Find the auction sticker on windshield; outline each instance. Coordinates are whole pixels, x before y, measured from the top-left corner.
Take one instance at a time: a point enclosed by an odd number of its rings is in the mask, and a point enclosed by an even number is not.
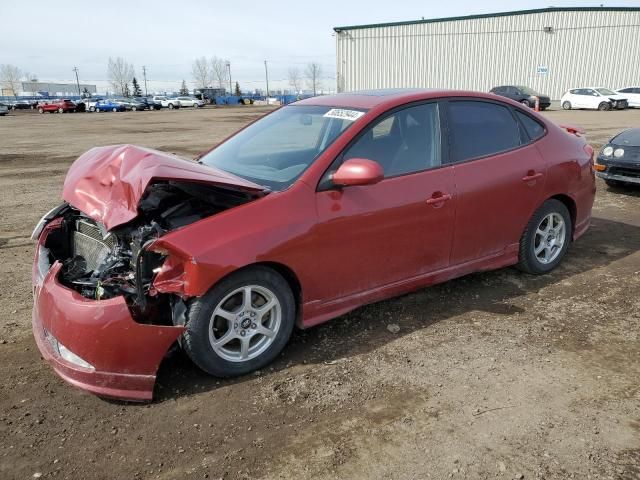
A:
[[[353,110],[339,109],[331,109],[322,116],[328,118],[346,119],[344,120],[354,121],[364,115],[364,112],[360,111]]]

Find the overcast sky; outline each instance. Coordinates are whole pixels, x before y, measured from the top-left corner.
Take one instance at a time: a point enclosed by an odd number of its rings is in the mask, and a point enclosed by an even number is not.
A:
[[[335,51],[333,27],[337,26],[453,16],[547,7],[550,2],[555,6],[600,6],[599,1],[519,1],[487,0],[483,2],[463,0],[431,2],[423,0],[325,0],[321,2],[284,0],[256,1],[155,0],[151,1],[109,0],[100,2],[84,0],[31,0],[27,2],[0,0],[0,63],[14,64],[24,71],[31,72],[43,81],[74,81],[72,67],[79,67],[81,82],[103,84],[107,79],[107,58],[121,56],[134,65],[138,77],[142,77],[142,65],[147,65],[148,77],[156,88],[178,88],[183,78],[192,86],[191,65],[195,57],[216,55],[230,60],[233,80],[238,81],[243,89],[264,88],[264,60],[268,60],[271,86],[286,87],[287,69],[293,66],[303,68],[310,61],[321,63],[326,85],[335,86]],[[640,1],[618,1],[605,6],[640,6]]]

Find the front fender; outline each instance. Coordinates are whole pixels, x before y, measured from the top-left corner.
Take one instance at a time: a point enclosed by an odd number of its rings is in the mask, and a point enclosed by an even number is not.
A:
[[[311,254],[308,247],[312,229],[316,222],[316,213],[313,201],[315,192],[303,182],[298,182],[287,191],[271,194],[257,201],[228,210],[168,234],[154,242],[148,249],[166,255],[164,263],[154,279],[151,293],[174,293],[184,297],[201,296],[220,280],[232,272],[252,264],[263,262],[273,262],[283,264],[295,272],[303,270]]]

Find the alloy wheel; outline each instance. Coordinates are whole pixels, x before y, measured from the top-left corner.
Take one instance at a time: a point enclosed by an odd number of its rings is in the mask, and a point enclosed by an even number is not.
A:
[[[553,262],[560,254],[566,241],[567,232],[563,217],[557,213],[550,213],[543,217],[538,226],[535,233],[534,244],[534,253],[538,261],[543,264],[548,264]]]
[[[233,362],[246,362],[259,356],[267,350],[275,340],[282,323],[282,307],[276,295],[266,287],[255,285],[247,285],[234,290],[223,298],[218,304],[214,310],[210,320],[209,331],[209,342],[216,354],[225,360]]]

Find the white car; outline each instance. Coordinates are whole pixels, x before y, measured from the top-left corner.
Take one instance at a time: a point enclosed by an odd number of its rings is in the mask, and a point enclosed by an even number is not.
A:
[[[640,107],[640,86],[634,87],[627,87],[616,90],[616,92],[620,94],[625,96],[628,100],[628,106],[631,107],[636,107],[636,108]]]
[[[95,104],[99,102],[104,99],[100,98],[88,98],[83,100],[85,104],[86,110],[87,111],[91,112],[95,112],[96,110],[95,106],[97,105]]]
[[[627,108],[628,104],[626,96],[621,95],[607,88],[601,87],[584,87],[570,90],[561,97],[561,107],[566,110],[575,109],[595,109],[599,110],[622,109]]]
[[[188,107],[192,107],[196,108],[200,107],[204,107],[205,104],[203,100],[200,100],[194,97],[185,96],[181,96],[176,98],[180,102],[181,106]]]
[[[163,108],[168,108],[170,109],[179,108],[181,105],[180,101],[175,98],[169,98],[165,96],[154,96],[152,100],[161,104]]]

